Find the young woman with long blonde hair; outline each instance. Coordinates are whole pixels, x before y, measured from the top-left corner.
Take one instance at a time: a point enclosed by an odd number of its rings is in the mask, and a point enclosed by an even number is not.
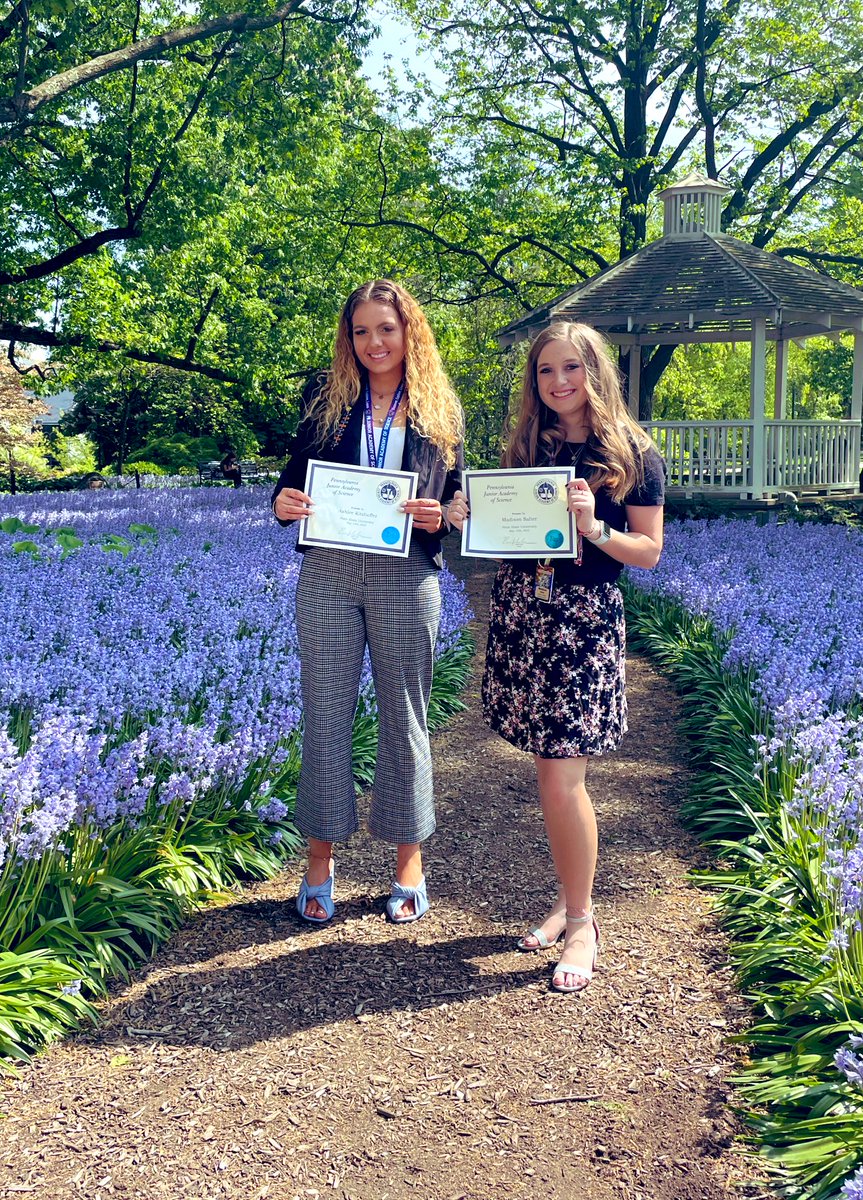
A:
[[[542,811],[558,883],[557,900],[538,926],[516,943],[522,951],[538,951],[564,938],[563,955],[552,976],[552,988],[564,992],[579,992],[591,982],[600,934],[591,899],[597,856],[597,822],[585,783],[588,758],[616,748],[626,728],[624,614],[617,579],[624,565],[652,568],[660,557],[663,533],[664,463],[650,440],[625,409],[618,373],[602,336],[586,325],[557,322],[537,336],[529,351],[518,409],[509,430],[501,463],[509,468],[572,464],[577,475],[567,487],[567,506],[576,519],[580,552],[577,558],[503,562],[498,571],[491,597],[489,638],[482,691],[484,712],[489,724],[509,742],[534,756]],[[459,491],[449,508],[449,519],[459,527],[469,516],[466,497]]]
[[[463,463],[463,411],[443,368],[432,331],[419,304],[404,288],[389,280],[375,280],[353,291],[341,312],[330,370],[307,385],[293,453],[273,492],[274,515],[284,525],[310,515],[312,500],[303,490],[309,458],[419,473],[417,497],[402,506],[414,516],[409,557],[404,559],[354,551],[309,547],[305,551],[296,598],[304,718],[303,751],[295,818],[309,842],[309,862],[296,905],[302,919],[321,924],[334,915],[334,843],[344,840],[358,828],[352,767],[352,730],[364,653],[368,647],[374,679],[379,721],[378,751],[369,823],[370,832],[397,845],[396,873],[386,911],[393,922],[418,920],[429,907],[420,846],[435,828],[427,713],[441,600],[437,574],[442,564],[441,537],[449,530],[442,507],[459,488]]]

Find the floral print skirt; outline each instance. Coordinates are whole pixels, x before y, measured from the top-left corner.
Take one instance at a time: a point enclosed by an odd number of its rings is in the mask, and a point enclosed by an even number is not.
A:
[[[625,625],[622,595],[616,584],[562,584],[554,589],[550,604],[538,601],[534,595],[534,574],[504,563],[497,573],[491,594],[489,635],[482,693],[484,716],[492,729],[523,751],[548,759],[598,755],[616,748],[627,728],[625,689]]]

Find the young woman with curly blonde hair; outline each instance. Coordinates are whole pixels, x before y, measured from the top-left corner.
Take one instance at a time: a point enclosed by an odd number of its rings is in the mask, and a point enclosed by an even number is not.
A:
[[[440,606],[441,537],[449,531],[443,508],[460,486],[463,463],[463,411],[443,368],[432,331],[420,306],[404,288],[389,280],[374,280],[355,290],[346,301],[339,322],[330,370],[306,386],[293,454],[273,493],[274,513],[282,525],[308,516],[312,500],[303,490],[309,458],[418,473],[417,497],[403,506],[414,518],[408,559],[317,547],[306,548],[296,599],[304,715],[303,753],[295,820],[309,841],[309,863],[297,901],[299,915],[319,924],[333,917],[334,845],[358,829],[353,777],[351,737],[364,652],[368,646],[374,679],[379,721],[378,752],[369,823],[370,832],[397,845],[396,875],[386,909],[391,921],[416,921],[429,907],[420,846],[435,828],[427,714]]]
[[[588,758],[616,748],[626,728],[625,637],[622,598],[616,583],[624,564],[651,569],[660,558],[663,534],[664,465],[652,442],[625,409],[617,370],[602,336],[586,325],[557,322],[537,336],[528,353],[520,402],[501,457],[504,467],[574,466],[576,476],[567,488],[567,508],[575,515],[580,552],[575,559],[503,562],[492,590],[487,658],[482,688],[484,713],[490,725],[509,742],[534,756],[542,811],[558,884],[557,899],[539,925],[516,943],[523,952],[541,950],[564,938],[563,956],[552,974],[551,987],[562,992],[581,991],[593,977],[599,933],[591,898],[597,855],[597,823],[585,783]],[[468,515],[466,498],[460,491],[449,508],[449,519],[459,528]]]

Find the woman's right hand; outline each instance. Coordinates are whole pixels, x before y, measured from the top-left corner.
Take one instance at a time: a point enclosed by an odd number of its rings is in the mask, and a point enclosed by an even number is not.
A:
[[[462,491],[457,490],[454,495],[447,508],[447,520],[450,525],[455,526],[460,532],[465,521],[469,516],[469,508],[466,495]]]
[[[310,496],[294,488],[283,488],[277,495],[274,502],[274,513],[277,518],[284,521],[295,521],[309,516],[312,508],[312,500]]]

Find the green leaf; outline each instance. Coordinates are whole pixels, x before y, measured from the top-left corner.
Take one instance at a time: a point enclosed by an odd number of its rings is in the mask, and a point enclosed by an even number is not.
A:
[[[128,555],[133,548],[133,544],[120,535],[112,534],[104,535],[99,548],[106,552],[120,552],[124,557]]]
[[[83,540],[73,533],[59,531],[55,533],[55,542],[67,553],[79,548],[84,545]]]

